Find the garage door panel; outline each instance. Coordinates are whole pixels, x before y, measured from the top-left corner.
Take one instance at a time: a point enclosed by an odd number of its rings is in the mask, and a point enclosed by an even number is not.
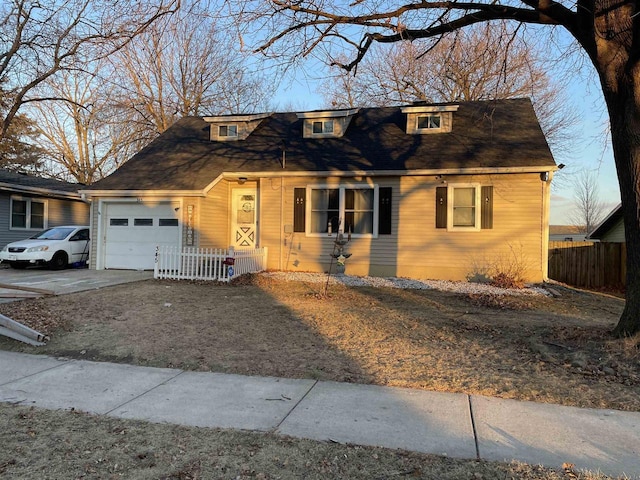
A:
[[[129,269],[154,269],[155,249],[157,245],[179,245],[180,231],[178,216],[179,204],[166,202],[154,204],[134,203],[116,203],[108,204],[106,210],[106,232],[104,250],[104,262],[105,268]]]

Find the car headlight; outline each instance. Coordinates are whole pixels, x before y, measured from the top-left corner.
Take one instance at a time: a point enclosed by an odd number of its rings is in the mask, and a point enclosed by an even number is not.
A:
[[[42,251],[46,251],[50,248],[47,246],[37,246],[35,247],[31,247],[26,250],[26,253],[37,252]]]

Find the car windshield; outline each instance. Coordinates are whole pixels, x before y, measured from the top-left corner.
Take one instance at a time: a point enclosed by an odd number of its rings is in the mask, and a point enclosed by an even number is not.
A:
[[[31,239],[46,240],[62,240],[69,236],[75,229],[73,228],[69,228],[55,227],[43,231],[29,238]]]

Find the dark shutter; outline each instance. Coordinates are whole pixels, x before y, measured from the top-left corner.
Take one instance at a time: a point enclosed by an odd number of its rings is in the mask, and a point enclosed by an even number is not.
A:
[[[447,187],[436,187],[436,228],[447,228]]]
[[[493,229],[493,186],[483,186],[481,189],[481,229]]]
[[[306,199],[306,188],[294,188],[294,232],[305,232]]]
[[[392,187],[379,187],[379,194],[378,217],[378,234],[392,234]]]

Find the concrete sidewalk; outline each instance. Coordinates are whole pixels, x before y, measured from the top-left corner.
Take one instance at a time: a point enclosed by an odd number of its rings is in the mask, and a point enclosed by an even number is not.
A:
[[[489,460],[515,460],[558,468],[565,462],[573,463],[577,469],[599,470],[609,475],[623,475],[640,479],[640,413],[576,408],[467,395],[431,392],[418,390],[306,380],[254,377],[59,359],[43,356],[0,351],[0,401],[53,409],[74,409],[102,415],[193,426],[265,431],[296,437],[402,449],[461,458],[479,458]]]

